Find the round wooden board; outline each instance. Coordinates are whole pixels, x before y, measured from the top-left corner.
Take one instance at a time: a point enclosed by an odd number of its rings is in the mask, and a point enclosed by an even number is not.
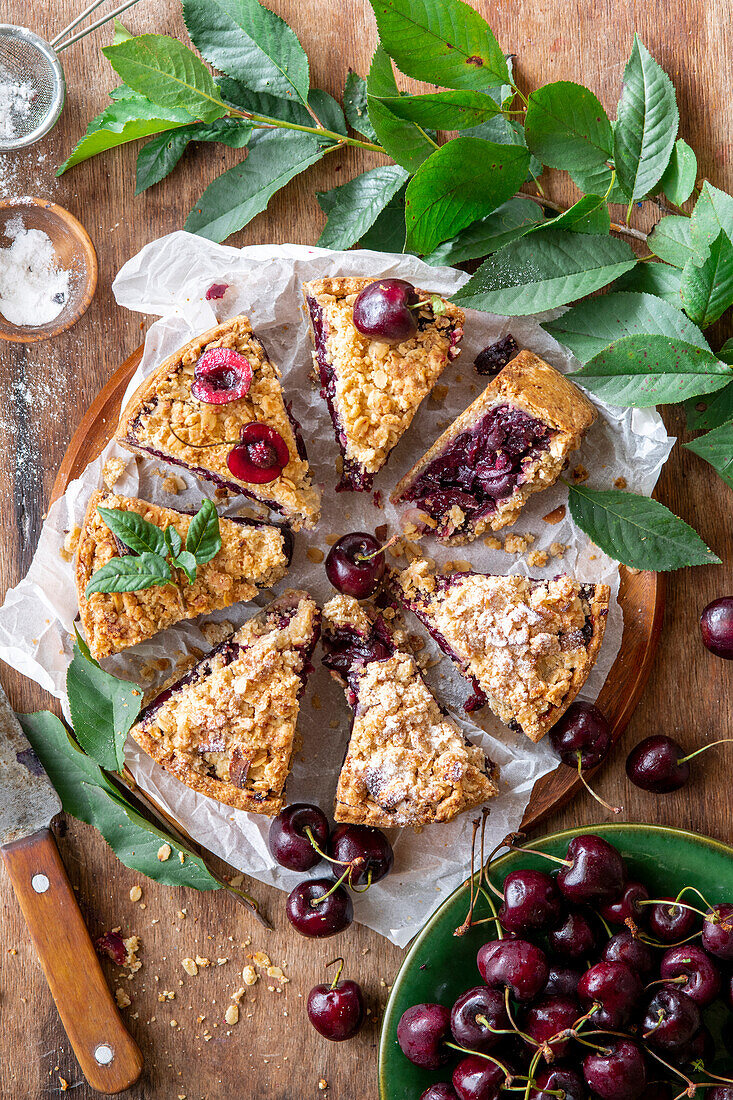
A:
[[[621,566],[618,598],[624,615],[624,630],[621,648],[596,703],[609,719],[614,743],[621,736],[639,700],[650,673],[659,640],[663,620],[665,583],[663,573],[635,572]],[[50,503],[58,499],[65,491],[70,481],[79,476],[87,465],[99,455],[115,431],[125,390],[142,357],[142,345],[118,368],[85,414],[66,451],[53,487]],[[520,828],[527,831],[537,826],[557,807],[571,798],[581,785],[575,770],[560,764],[555,771],[536,782]],[[167,818],[161,808],[153,805],[154,810]]]

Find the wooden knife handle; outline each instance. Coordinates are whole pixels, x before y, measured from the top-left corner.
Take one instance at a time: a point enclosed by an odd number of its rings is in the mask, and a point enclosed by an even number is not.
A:
[[[126,1029],[106,981],[76,900],[51,831],[44,829],[29,837],[12,842],[2,848],[2,855],[64,1027],[86,1079],[94,1090],[110,1094],[122,1092],[136,1082],[141,1074],[143,1062],[140,1050]]]

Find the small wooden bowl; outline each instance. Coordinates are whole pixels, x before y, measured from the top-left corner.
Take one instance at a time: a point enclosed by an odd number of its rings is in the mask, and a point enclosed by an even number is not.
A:
[[[71,272],[69,297],[61,311],[52,321],[36,326],[18,326],[7,321],[2,314],[0,304],[0,340],[19,343],[30,343],[50,338],[70,328],[84,313],[91,302],[97,285],[98,265],[94,246],[87,232],[78,220],[64,208],[48,200],[25,197],[0,201],[0,247],[9,247],[11,242],[4,229],[13,217],[21,217],[25,228],[43,230],[52,241],[58,266]]]

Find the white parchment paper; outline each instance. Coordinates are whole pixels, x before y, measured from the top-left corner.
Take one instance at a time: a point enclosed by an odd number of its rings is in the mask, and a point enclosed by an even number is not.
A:
[[[445,397],[427,399],[375,483],[385,504],[377,508],[371,494],[335,494],[337,450],[327,410],[310,381],[310,344],[301,305],[301,281],[335,275],[399,276],[432,291],[450,294],[468,277],[455,269],[430,267],[414,257],[362,251],[340,252],[292,245],[231,248],[179,231],[149,244],[123,267],[112,286],[120,306],[161,316],[147,334],[144,357],[127,393],[167,355],[216,322],[245,311],[283,375],[283,387],[302,426],[315,479],[323,491],[323,515],[316,532],[298,534],[292,568],[280,586],[306,587],[320,603],[334,595],[321,564],[312,561],[313,549],[328,550],[327,537],[386,524],[397,530],[399,513],[387,502],[391,487],[486,383],[474,371],[472,361],[480,349],[507,332],[564,372],[579,364],[531,318],[505,318],[468,311],[462,355],[444,372]],[[209,489],[184,474],[187,488],[172,498],[163,488],[163,477],[170,472],[158,460],[134,458],[112,443],[49,511],[29,573],[0,607],[0,657],[62,700],[77,608],[72,564],[60,554],[66,533],[81,524],[89,495],[102,484],[102,465],[112,455],[124,456],[128,467],[114,490],[178,508],[195,508]],[[354,900],[357,919],[404,947],[440,902],[464,879],[469,861],[471,813],[450,824],[391,831],[396,856],[393,874]],[[565,557],[551,559],[545,568],[529,567],[525,559],[487,548],[481,540],[461,548],[441,548],[431,539],[425,551],[439,562],[460,557],[483,571],[551,576],[565,569],[582,580],[609,583],[615,595],[599,660],[581,694],[595,700],[618,652],[623,628],[616,566],[566,519],[552,526],[541,518],[566,500],[567,490],[559,485],[532,497],[512,532],[536,535],[532,549],[547,549],[552,541],[569,544]],[[289,891],[302,876],[274,865],[266,844],[269,820],[229,808],[194,792],[169,775],[128,739],[125,758],[139,785],[169,811],[195,839],[239,869],[267,883]],[[535,781],[556,765],[551,749],[509,731],[485,709],[468,718],[460,708],[470,689],[445,658],[428,671],[428,681],[471,738],[479,742],[501,769],[501,794],[491,802],[488,848],[518,826]],[[589,470],[591,486],[608,489],[621,476],[634,491],[650,494],[673,443],[655,411],[618,409],[595,401],[601,414],[576,458]],[[299,727],[304,741],[288,784],[288,800],[315,801],[330,813],[351,719],[342,694],[315,656],[316,669],[302,701]],[[162,680],[183,651],[209,648],[197,624],[187,622],[105,663],[109,670],[150,687],[150,658],[160,658]],[[239,605],[211,617],[240,625],[258,607]],[[213,282],[229,284],[223,299],[206,302],[205,292]],[[238,514],[244,502],[237,498],[221,509],[223,514]]]

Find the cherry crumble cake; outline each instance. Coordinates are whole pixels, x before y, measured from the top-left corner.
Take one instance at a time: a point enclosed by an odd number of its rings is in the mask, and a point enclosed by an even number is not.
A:
[[[303,284],[303,293],[310,321],[314,365],[331,418],[343,461],[343,470],[338,490],[370,491],[376,473],[384,466],[392,450],[409,427],[421,402],[434,386],[447,364],[458,355],[464,317],[463,311],[446,300],[396,280],[376,280],[354,277],[319,279]],[[397,283],[408,288],[412,300],[403,311],[407,317],[412,309],[415,322],[397,333],[397,339],[382,335],[365,335],[355,324],[354,305],[365,290]]]
[[[412,655],[399,647],[400,635],[391,635],[379,614],[344,595],[333,598],[324,609],[324,664],[345,687],[347,700],[353,709],[353,722],[347,752],[338,781],[334,820],[380,826],[417,826],[450,820],[498,793],[496,768],[479,747],[467,741],[459,727],[444,713],[425,683]]]
[[[584,684],[596,660],[605,629],[610,596],[608,585],[581,583],[564,574],[546,581],[517,576],[492,576],[474,571],[437,575],[423,559],[400,571],[391,571],[389,587],[402,604],[415,613],[476,692],[466,705],[467,710],[487,704],[505,724],[524,733],[537,743],[560,718]]]
[[[116,437],[127,448],[183,468],[235,494],[244,494],[281,514],[295,530],[315,527],[320,514],[320,495],[312,483],[307,457],[298,424],[284,398],[278,369],[270,360],[261,341],[253,334],[249,320],[242,314],[198,336],[166,360],[142,382],[123,411]]]
[[[495,530],[515,522],[530,495],[555,483],[570,452],[578,448],[585,433],[598,416],[593,405],[572,382],[534,354],[524,349],[506,364],[478,398],[452,424],[398,484],[390,498],[393,503],[410,502],[420,510],[437,537],[453,545],[472,540],[488,528]]]
[[[296,729],[300,698],[311,668],[310,659],[320,631],[320,613],[313,599],[305,592],[290,589],[214,649],[185,676],[158,694],[142,711],[130,734],[154,760],[192,789],[236,808],[273,816],[282,808],[292,756],[298,745]]]
[[[108,527],[98,510],[100,506],[136,513],[159,528],[175,527],[184,545],[192,516],[184,513],[113,493],[96,492],[89,502],[77,548],[76,580],[82,628],[92,655],[99,659],[133,646],[180,621],[227,607],[237,602],[252,600],[259,588],[271,586],[285,575],[292,555],[292,533],[286,528],[240,519],[219,518],[221,549],[210,561],[198,567],[194,583],[169,584],[130,592],[94,592],[87,598],[86,589],[92,575],[111,560],[130,552]]]

